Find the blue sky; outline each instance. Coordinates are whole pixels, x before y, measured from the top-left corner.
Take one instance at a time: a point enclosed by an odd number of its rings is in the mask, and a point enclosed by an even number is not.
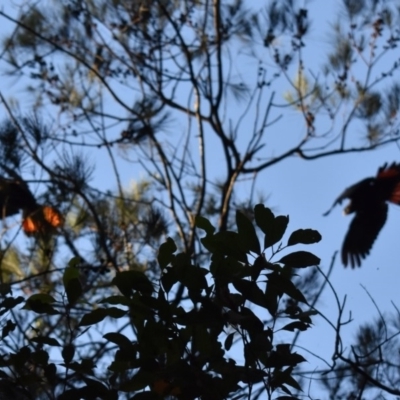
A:
[[[289,230],[309,227],[318,230],[322,235],[322,242],[308,248],[321,258],[321,268],[327,272],[334,252],[339,251],[351,220],[353,216],[343,216],[342,210],[346,202],[336,208],[326,217],[321,216],[344,189],[366,177],[375,175],[378,168],[386,162],[399,162],[400,155],[399,148],[393,144],[371,152],[353,153],[309,161],[293,158],[287,160],[265,172],[259,180],[259,185],[271,193],[270,204],[276,207],[277,213],[290,215]],[[343,268],[338,253],[331,278],[332,284],[341,299],[347,296],[346,315],[352,315],[353,322],[343,329],[345,347],[349,348],[355,335],[357,326],[379,315],[366,291],[367,290],[383,313],[396,312],[391,302],[399,306],[400,302],[398,286],[400,274],[400,244],[399,240],[400,206],[390,205],[388,219],[372,249],[371,254],[362,264],[360,269]],[[328,33],[322,34],[320,30],[329,27],[331,15],[337,15],[333,10],[338,3],[330,1],[322,3],[312,2],[311,6],[313,23],[309,50],[314,64],[321,64],[321,53],[329,43]],[[321,318],[313,318],[315,327],[302,335],[299,344],[314,349],[321,357],[329,357],[333,349],[333,332]],[[317,307],[334,321],[338,311],[332,294],[328,288]],[[287,132],[296,128],[290,117],[281,123],[281,132]],[[350,133],[362,136],[362,130],[356,127]],[[314,361],[323,366],[321,362],[309,356],[311,370]],[[315,395],[319,394],[315,385],[310,390]]]
[[[301,228],[316,228],[322,235],[322,242],[307,248],[321,258],[321,268],[326,272],[330,264],[333,253],[339,251],[352,217],[344,217],[342,213],[343,205],[335,208],[328,217],[321,216],[345,188],[368,176],[374,176],[378,168],[386,162],[400,161],[400,152],[396,146],[392,145],[371,152],[353,153],[308,161],[295,157],[289,158],[261,173],[257,180],[257,190],[269,196],[267,205],[273,208],[275,214],[290,215],[289,232]],[[400,304],[398,285],[400,270],[399,266],[400,254],[399,228],[400,220],[400,206],[390,205],[388,220],[375,243],[370,256],[363,262],[362,267],[355,269],[344,269],[338,256],[330,279],[341,300],[347,295],[347,311],[352,313],[354,322],[345,329],[347,345],[350,345],[357,325],[378,315],[364,288],[369,292],[383,312],[394,311],[391,301]],[[310,3],[312,25],[310,38],[307,42],[307,60],[315,67],[321,64],[323,60],[322,55],[329,43],[329,25],[335,21],[329,19],[336,14],[337,1],[329,0],[322,3],[315,1]],[[273,138],[263,150],[270,155],[277,153],[284,140],[290,137],[304,134],[304,127],[295,109],[283,111],[283,118],[270,128]],[[333,346],[333,333],[321,318],[314,317],[315,328],[302,334],[300,344],[311,348],[323,357],[330,357]],[[97,150],[92,153],[91,157],[96,163],[96,173],[92,185],[104,189],[116,190],[115,180],[108,178],[109,164],[105,161],[104,154]],[[121,175],[124,185],[128,186],[132,180],[138,180],[146,174],[135,165],[133,166],[120,159]],[[332,294],[327,290],[317,307],[333,320],[337,318],[337,311]],[[1,89],[7,97],[12,95],[17,98],[24,94],[15,80],[3,81]],[[282,85],[276,96],[276,103],[285,103],[284,94],[289,87]],[[322,118],[319,122],[319,129],[329,129],[329,121]],[[216,171],[218,169],[219,153],[211,153],[210,157],[214,158]],[[355,126],[353,132],[362,138],[362,130]],[[249,62],[248,77],[253,76],[254,68]],[[243,196],[246,196],[246,185],[243,185]],[[182,121],[178,127],[184,127],[185,121]]]

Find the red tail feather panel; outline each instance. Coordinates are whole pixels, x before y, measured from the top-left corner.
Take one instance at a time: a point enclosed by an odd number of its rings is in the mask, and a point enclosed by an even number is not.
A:
[[[43,206],[42,209],[44,217],[44,218],[52,227],[57,228],[63,225],[64,223],[64,218],[60,212],[56,209],[52,207],[48,206]]]
[[[59,211],[52,207],[48,206],[42,206],[34,212],[24,218],[22,225],[25,234],[29,236],[39,234],[50,234],[54,233],[55,229],[63,225],[64,219],[62,215]]]
[[[338,197],[333,206],[340,203],[343,199],[347,198],[351,201],[344,210],[346,214],[355,213],[345,238],[342,248],[342,261],[345,266],[349,264],[353,267],[361,265],[362,260],[366,258],[370,252],[374,243],[386,221],[388,209],[388,202],[400,205],[400,163],[393,163],[389,164],[387,163],[378,169],[376,177],[372,177],[366,178],[349,187]]]
[[[22,227],[24,231],[28,236],[33,234],[39,231],[39,226],[34,220],[32,217],[28,217],[23,220]]]
[[[393,203],[400,205],[400,181],[395,187],[393,191],[388,200]]]
[[[387,178],[391,178],[398,177],[400,180],[400,165],[394,163],[387,167],[386,164],[378,170],[377,178],[379,179],[383,178],[383,179]]]

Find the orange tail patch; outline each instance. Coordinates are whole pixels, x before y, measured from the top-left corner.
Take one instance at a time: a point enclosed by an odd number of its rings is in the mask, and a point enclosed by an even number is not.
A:
[[[64,222],[64,218],[62,214],[56,209],[52,207],[48,206],[43,206],[42,209],[43,214],[45,221],[47,221],[52,227],[57,228],[63,226]]]
[[[51,234],[55,233],[55,229],[63,225],[64,223],[64,219],[61,213],[56,209],[52,207],[48,206],[42,206],[37,210],[24,218],[22,225],[25,234],[29,236],[39,234]]]
[[[32,219],[32,216],[28,216],[23,220],[22,227],[24,231],[28,236],[32,235],[36,233],[41,230],[40,229],[39,224],[35,222],[33,217]]]
[[[389,166],[386,165],[388,164],[383,165],[378,171],[377,178],[379,179],[398,177],[400,178],[400,165],[395,163],[393,163]]]
[[[395,187],[389,198],[389,201],[396,204],[400,205],[400,181]]]

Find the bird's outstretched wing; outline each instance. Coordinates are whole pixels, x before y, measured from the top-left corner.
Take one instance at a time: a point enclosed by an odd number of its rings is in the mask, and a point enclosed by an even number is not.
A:
[[[327,216],[333,209],[336,205],[341,204],[341,203],[344,199],[348,198],[350,194],[351,194],[354,186],[350,186],[352,187],[347,188],[334,202],[330,209],[327,210],[323,215],[323,216]]]
[[[323,216],[327,216],[332,210],[335,206],[342,203],[342,201],[346,199],[346,198],[350,198],[351,199],[354,195],[356,193],[361,189],[359,188],[364,186],[369,182],[375,180],[372,178],[367,178],[345,189],[341,194],[335,201],[329,210],[323,214]]]
[[[361,265],[361,262],[369,253],[377,236],[385,223],[387,216],[388,207],[386,203],[376,204],[376,207],[370,207],[361,211],[357,212],[350,225],[349,231],[347,232],[342,249],[342,261],[345,267],[349,264],[353,268]]]

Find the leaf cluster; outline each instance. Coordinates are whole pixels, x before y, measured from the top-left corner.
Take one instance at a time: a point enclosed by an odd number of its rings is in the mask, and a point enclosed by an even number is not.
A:
[[[306,359],[291,348],[291,344],[279,341],[279,331],[303,331],[310,328],[314,311],[302,310],[301,305],[308,307],[306,298],[291,280],[296,269],[312,267],[320,261],[313,253],[302,251],[289,253],[276,262],[266,259],[266,250],[281,242],[289,220],[287,216],[276,216],[267,208],[260,204],[254,208],[255,221],[263,236],[260,244],[255,226],[244,214],[238,211],[236,215],[237,231],[217,231],[206,218],[198,217],[195,225],[206,234],[200,241],[209,253],[210,261],[208,268],[193,264],[191,255],[177,251],[176,243],[170,237],[161,245],[158,255],[158,262],[162,272],[159,280],[151,281],[142,271],[128,270],[117,271],[110,283],[118,292],[94,304],[85,304],[79,268],[79,259],[72,259],[63,272],[64,300],[45,292],[32,294],[25,300],[21,297],[13,297],[9,287],[4,287],[0,308],[4,314],[24,302],[22,313],[33,313],[50,317],[67,316],[78,306],[87,309],[76,326],[70,326],[71,334],[68,340],[37,330],[35,335],[28,338],[24,346],[11,353],[3,353],[0,358],[0,373],[5,381],[12,382],[23,392],[30,391],[40,398],[47,392],[57,399],[117,399],[124,395],[132,399],[157,399],[170,396],[180,399],[216,399],[250,397],[257,391],[266,391],[271,398],[295,399],[294,393],[302,390],[294,375],[295,369]],[[79,351],[79,338],[103,321],[108,332],[103,334],[102,345],[111,348],[107,369],[96,368],[88,356]],[[309,229],[292,232],[286,246],[317,243],[321,238],[318,232]],[[5,321],[1,338],[11,337],[16,325],[11,317]],[[168,299],[178,286],[183,286],[186,295],[179,304]],[[293,299],[291,306],[281,311],[279,305],[283,297]],[[242,364],[231,359],[231,351],[243,352]],[[59,350],[62,361],[53,362],[55,348]],[[131,328],[109,330],[118,323]]]

